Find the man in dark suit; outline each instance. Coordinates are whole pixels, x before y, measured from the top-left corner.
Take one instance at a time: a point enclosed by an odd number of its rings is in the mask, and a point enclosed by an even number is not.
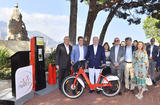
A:
[[[155,74],[156,65],[157,61],[158,51],[158,46],[154,45],[155,44],[155,40],[153,37],[150,41],[151,43],[152,44],[146,47],[148,48],[146,48],[149,60],[149,73],[150,73],[153,84],[156,85]]]
[[[98,80],[99,75],[101,72],[101,68],[100,70],[99,66],[102,66],[106,64],[106,59],[105,54],[104,47],[103,47],[100,45],[98,45],[99,41],[98,37],[94,37],[93,40],[93,45],[88,46],[88,52],[87,50],[86,60],[88,61],[89,77],[90,80],[92,84],[96,84]],[[90,94],[91,93],[95,90],[90,90]],[[98,88],[96,89],[98,89],[97,92],[98,93],[100,92]],[[97,81],[94,81],[95,80]]]
[[[157,68],[157,72],[159,72],[160,70],[160,42],[158,47],[158,49],[159,47],[158,52],[157,65],[156,70]],[[159,81],[160,79],[160,74],[157,78],[156,76],[156,80]],[[158,84],[158,86],[159,86],[159,85]]]
[[[160,71],[160,43],[158,49],[158,53],[157,64],[157,71]]]
[[[64,39],[64,43],[58,45],[56,51],[56,58],[55,62],[57,70],[59,70],[59,88],[61,91],[61,85],[63,81],[63,79],[69,75],[70,73],[71,66],[71,62],[70,57],[72,48],[69,44],[69,40],[70,40],[68,36],[65,36]]]
[[[121,46],[120,45],[120,40],[118,37],[114,39],[114,43],[115,43],[113,47],[111,48],[110,55],[111,63],[110,68],[111,66],[111,72],[113,75],[117,75],[120,79],[120,80],[122,84],[123,76],[124,68],[124,64],[125,58],[124,60],[125,56],[125,48]],[[121,95],[122,93],[123,92],[118,93]]]

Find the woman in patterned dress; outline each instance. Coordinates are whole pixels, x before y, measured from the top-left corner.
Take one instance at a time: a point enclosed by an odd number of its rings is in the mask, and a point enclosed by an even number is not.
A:
[[[133,63],[135,78],[134,77],[132,81],[135,87],[136,86],[137,86],[139,91],[139,93],[135,95],[138,99],[142,99],[143,97],[143,93],[146,89],[146,82],[145,80],[148,74],[148,69],[149,65],[148,60],[147,52],[146,52],[144,43],[140,41],[140,43],[139,41],[136,49],[133,53]]]

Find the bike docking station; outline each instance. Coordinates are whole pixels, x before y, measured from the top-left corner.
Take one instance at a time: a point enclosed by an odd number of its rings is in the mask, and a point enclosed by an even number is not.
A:
[[[37,94],[41,96],[42,96],[49,93],[54,90],[58,88],[58,85],[56,83],[56,72],[55,65],[49,64],[48,77],[48,83],[46,83],[45,70],[44,52],[44,39],[41,37],[35,37],[31,38],[31,60],[30,64],[32,65],[33,69],[33,89],[35,92]]]
[[[0,105],[23,105],[25,102],[30,100],[31,99],[37,94],[41,96],[42,96],[49,93],[58,88],[58,84],[56,82],[56,69],[55,65],[49,64],[48,83],[46,83],[45,70],[44,50],[44,39],[41,37],[32,37],[30,41],[30,51],[19,51],[10,57],[11,61],[11,82],[12,80],[11,88],[5,89],[1,91],[0,92]]]

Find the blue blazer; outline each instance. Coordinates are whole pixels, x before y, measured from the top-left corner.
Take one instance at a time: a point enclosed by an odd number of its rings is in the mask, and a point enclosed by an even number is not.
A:
[[[94,50],[93,45],[89,45],[91,46],[88,46],[88,52],[87,50],[86,60],[90,61],[88,63],[88,67],[90,68],[94,68],[99,69],[99,65],[100,67],[103,61],[103,64],[106,64],[106,59],[105,55],[104,46],[103,48],[100,44],[99,46],[98,44],[97,51],[96,55],[94,55]]]
[[[153,60],[157,61],[158,51],[158,46],[154,45],[152,53],[152,56]],[[146,48],[148,56],[150,56],[150,51],[151,45],[148,45],[150,46],[146,46],[148,47]]]
[[[78,45],[74,45],[72,48],[71,57],[71,61],[74,61],[74,64],[78,61],[80,56],[79,45],[77,44]],[[83,46],[84,50],[84,59],[87,53],[87,47],[85,46]]]

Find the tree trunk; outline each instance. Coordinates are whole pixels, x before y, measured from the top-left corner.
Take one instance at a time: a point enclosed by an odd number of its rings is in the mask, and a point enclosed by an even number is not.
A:
[[[94,22],[97,16],[98,12],[96,9],[96,0],[92,0],[91,2],[90,0],[88,15],[86,24],[85,28],[84,37],[84,45],[88,46],[89,45],[92,32],[94,24]]]
[[[112,10],[111,10],[108,16],[104,25],[103,26],[100,36],[99,40],[99,44],[102,45],[104,40],[105,35],[109,25],[115,14],[118,9],[118,5]]]
[[[71,45],[72,45],[76,44],[76,40],[77,30],[77,11],[78,1],[76,0],[70,0],[70,18],[69,31],[69,36]]]

